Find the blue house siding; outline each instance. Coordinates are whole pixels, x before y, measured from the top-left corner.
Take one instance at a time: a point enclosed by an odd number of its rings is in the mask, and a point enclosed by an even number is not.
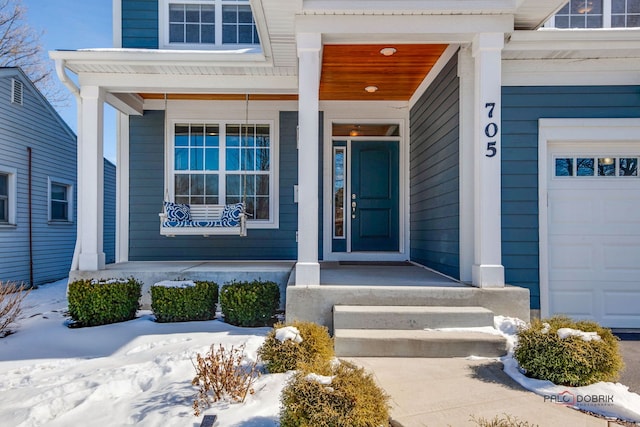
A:
[[[60,223],[49,222],[49,180],[59,180],[73,184],[74,191],[73,200],[77,200],[76,187],[76,139],[73,133],[21,71],[14,68],[0,69],[0,167],[16,169],[16,212],[15,225],[0,225],[0,281],[30,282],[28,187],[28,146],[32,154],[32,230],[33,254],[33,284],[37,285],[66,277],[69,273],[76,240],[76,203],[69,207],[73,213],[74,222]],[[11,104],[10,99],[12,77],[23,82],[23,105]]]
[[[640,118],[640,86],[573,86],[569,87],[502,87],[502,232],[503,264],[505,268],[505,279],[508,284],[529,288],[531,297],[531,307],[537,310],[540,306],[539,276],[538,185],[538,119],[544,118]]]
[[[146,111],[142,117],[130,117],[130,223],[129,260],[134,261],[194,260],[292,260],[297,258],[296,232],[297,228],[297,206],[294,202],[293,188],[297,181],[297,166],[296,131],[298,117],[297,112],[280,112],[279,169],[279,229],[248,229],[248,237],[228,236],[213,236],[206,238],[199,236],[177,236],[173,238],[164,237],[159,234],[159,222],[158,213],[162,210],[164,175],[164,111]]]
[[[411,133],[410,150],[410,212],[411,260],[456,278],[459,277],[459,109],[459,80],[457,76],[457,56],[454,56],[410,112],[410,129]]]
[[[158,10],[158,0],[122,0],[122,48],[137,48],[158,49],[159,45]]]
[[[115,263],[115,257],[116,205],[116,166],[112,163],[105,159],[104,162],[104,213],[103,250],[105,254],[106,263]]]

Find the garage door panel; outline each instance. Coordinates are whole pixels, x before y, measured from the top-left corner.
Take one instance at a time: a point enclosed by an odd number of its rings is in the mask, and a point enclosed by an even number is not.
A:
[[[593,264],[593,245],[587,239],[579,238],[577,242],[569,236],[550,239],[553,249],[550,253],[549,261],[550,267],[554,270],[581,269],[589,269]]]
[[[550,294],[550,308],[552,313],[568,315],[572,317],[587,318],[591,318],[594,308],[594,297],[592,291],[585,290],[581,291],[552,291]]]
[[[640,277],[640,242],[630,242],[628,237],[627,239],[620,238],[615,242],[606,243],[602,245],[603,253],[603,262],[605,270],[619,270],[629,279]]]
[[[636,292],[628,291],[624,292],[610,291],[605,291],[603,294],[603,314],[606,316],[638,316],[640,308],[640,292]]]
[[[594,214],[597,213],[594,201],[590,200],[586,200],[582,197],[577,197],[569,192],[563,191],[553,195],[549,200],[550,204],[557,208],[550,211],[550,222],[554,224],[558,227],[567,227],[576,228],[576,225],[583,224],[591,224],[594,220]]]

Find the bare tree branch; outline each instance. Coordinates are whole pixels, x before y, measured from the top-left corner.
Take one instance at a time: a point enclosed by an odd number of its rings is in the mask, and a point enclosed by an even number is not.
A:
[[[34,83],[46,98],[55,106],[63,106],[69,103],[67,93],[61,90],[54,77],[52,64],[48,59],[40,43],[41,34],[29,26],[26,20],[26,11],[20,0],[0,0],[0,67],[20,67]]]

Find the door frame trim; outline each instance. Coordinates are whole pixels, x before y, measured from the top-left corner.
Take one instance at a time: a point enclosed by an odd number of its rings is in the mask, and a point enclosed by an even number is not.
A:
[[[392,117],[381,119],[360,117],[345,119],[345,115],[340,115],[338,111],[332,111],[325,109],[323,152],[323,231],[322,235],[323,247],[323,260],[330,261],[403,261],[409,259],[409,207],[408,183],[409,175],[408,165],[407,142],[409,137],[408,120],[405,119],[406,109],[401,110],[403,117]],[[399,251],[389,252],[332,252],[332,245],[332,176],[333,164],[332,156],[334,139],[345,140],[349,149],[351,140],[375,140],[398,141],[399,149]],[[400,137],[332,137],[332,127],[334,123],[338,124],[351,123],[370,124],[395,123],[399,125]],[[376,113],[374,117],[379,117],[383,114]],[[350,224],[345,231],[350,233]],[[353,109],[349,109],[349,114],[353,114]],[[364,106],[357,106],[362,110]],[[346,250],[350,250],[349,243]],[[388,113],[386,107],[384,113]]]
[[[619,118],[609,119],[578,118],[580,119],[539,119],[538,124],[538,196],[539,218],[539,277],[541,317],[548,317],[550,313],[549,272],[548,205],[547,201],[550,169],[548,160],[549,150],[549,144],[592,143],[596,144],[607,143],[640,142],[640,119],[635,118],[623,119]]]

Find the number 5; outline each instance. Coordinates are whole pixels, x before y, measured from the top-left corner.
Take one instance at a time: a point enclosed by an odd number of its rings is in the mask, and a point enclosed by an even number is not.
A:
[[[489,158],[496,156],[497,152],[496,143],[496,141],[492,141],[487,143],[487,152],[486,157],[490,157]]]

